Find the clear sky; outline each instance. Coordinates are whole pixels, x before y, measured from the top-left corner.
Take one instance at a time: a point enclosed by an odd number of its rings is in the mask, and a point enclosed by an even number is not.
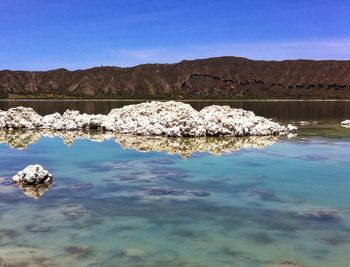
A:
[[[295,59],[300,58],[323,59],[350,59],[350,0],[206,0],[0,0],[0,69],[45,70],[63,67],[69,69],[86,68],[103,65],[131,66],[143,63],[171,63],[186,59],[204,58],[215,56],[240,56],[256,59]]]

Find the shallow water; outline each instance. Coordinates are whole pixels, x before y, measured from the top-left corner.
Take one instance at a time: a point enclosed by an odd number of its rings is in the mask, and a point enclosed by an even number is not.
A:
[[[0,213],[1,224],[0,229],[0,265],[19,266],[275,266],[338,266],[349,266],[350,228],[349,188],[350,184],[350,129],[341,128],[339,124],[323,122],[315,125],[303,126],[297,137],[237,139],[233,141],[213,138],[201,139],[152,139],[133,136],[70,134],[58,136],[47,133],[3,133],[0,137]],[[48,188],[18,188],[10,182],[10,178],[27,164],[40,163],[54,175],[54,183]]]

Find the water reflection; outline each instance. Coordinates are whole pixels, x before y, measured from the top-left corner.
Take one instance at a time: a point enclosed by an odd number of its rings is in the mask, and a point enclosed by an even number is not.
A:
[[[51,183],[41,183],[43,184],[33,185],[17,184],[17,187],[27,196],[31,198],[38,199],[43,196],[46,191],[50,189],[49,188],[51,185]]]
[[[222,153],[231,153],[244,148],[261,148],[274,143],[278,140],[278,136],[271,136],[233,137],[224,137],[220,138],[216,137],[184,138],[171,138],[159,136],[143,136],[124,134],[107,133],[95,131],[77,131],[57,132],[45,130],[41,131],[31,131],[0,131],[0,143],[6,143],[9,147],[22,150],[27,148],[28,145],[36,143],[41,137],[60,137],[67,146],[70,146],[75,140],[82,139],[90,140],[94,142],[102,142],[109,139],[114,138],[117,144],[126,149],[132,149],[141,152],[152,152],[150,151],[161,152],[165,151],[170,154],[177,154],[184,158],[186,158],[197,152],[207,152],[211,154],[218,155]]]
[[[0,231],[0,255],[7,266],[206,266],[285,266],[308,266],[312,267],[347,266],[350,237],[348,194],[350,169],[349,164],[348,141],[310,138],[305,142],[283,139],[267,149],[255,149],[245,153],[233,153],[220,157],[204,154],[187,160],[163,153],[139,153],[135,149],[150,151],[192,152],[219,146],[232,151],[246,145],[260,146],[260,141],[248,142],[249,139],[206,139],[175,139],[120,135],[105,136],[98,133],[69,132],[64,138],[68,145],[78,138],[90,138],[99,142],[111,137],[102,143],[90,142],[77,142],[68,149],[55,133],[25,132],[25,135],[14,132],[7,137],[15,146],[26,147],[19,139],[36,141],[43,135],[56,138],[44,138],[26,150],[9,149],[4,145],[0,146],[1,168],[0,177],[0,216],[2,224]],[[34,160],[42,164],[55,175],[54,185],[37,200],[25,196],[9,181],[20,165],[24,165]],[[115,138],[120,145],[114,144]]]

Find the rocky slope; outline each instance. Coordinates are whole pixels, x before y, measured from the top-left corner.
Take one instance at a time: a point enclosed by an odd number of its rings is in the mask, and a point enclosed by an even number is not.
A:
[[[4,70],[0,72],[0,97],[6,97],[10,95],[52,97],[56,96],[104,98],[172,99],[205,99],[209,98],[232,99],[261,98],[288,99],[350,99],[350,61],[313,61],[309,60],[265,61],[255,61],[244,58],[230,57],[222,57],[199,60],[185,61],[174,64],[147,64],[129,68],[109,67],[101,67],[84,70],[70,71],[63,69],[42,72],[14,71]]]

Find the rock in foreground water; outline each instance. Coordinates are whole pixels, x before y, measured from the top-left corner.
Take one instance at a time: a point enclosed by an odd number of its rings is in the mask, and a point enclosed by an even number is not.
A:
[[[68,110],[62,115],[58,113],[42,116],[36,113],[33,109],[21,107],[13,108],[6,111],[0,111],[0,128],[7,129],[45,129],[57,131],[71,131],[96,129],[125,134],[125,133],[145,136],[158,135],[173,137],[227,136],[255,136],[278,135],[297,132],[297,127],[290,125],[284,126],[263,117],[257,116],[252,112],[241,109],[234,109],[228,106],[211,105],[198,112],[188,104],[172,101],[163,102],[157,101],[151,101],[138,104],[125,106],[118,109],[114,109],[107,115],[96,115],[82,114],[78,111]]]
[[[38,165],[30,165],[21,171],[19,171],[16,175],[12,177],[12,181],[18,184],[32,185],[36,185],[44,183],[51,183],[52,181],[52,175],[40,165],[36,164]]]

